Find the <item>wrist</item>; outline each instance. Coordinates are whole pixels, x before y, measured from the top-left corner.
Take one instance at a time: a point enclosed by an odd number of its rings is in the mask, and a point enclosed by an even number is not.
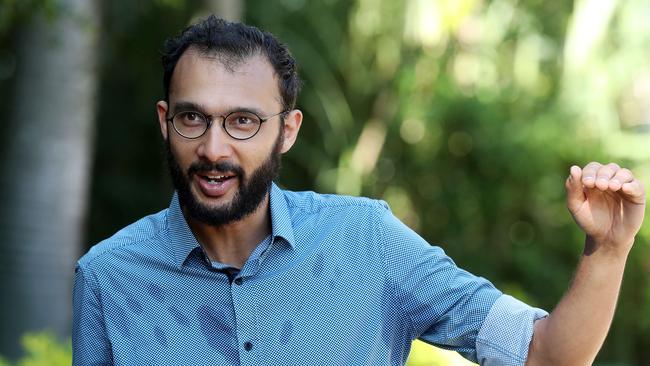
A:
[[[598,238],[588,235],[586,235],[585,242],[583,253],[583,257],[597,257],[617,261],[621,261],[625,262],[633,245],[634,239],[633,239],[626,243],[616,243],[612,240],[605,238]]]

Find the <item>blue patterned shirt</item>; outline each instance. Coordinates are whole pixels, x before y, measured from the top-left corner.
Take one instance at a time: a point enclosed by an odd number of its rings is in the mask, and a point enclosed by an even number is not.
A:
[[[502,293],[486,280],[459,269],[439,247],[432,246],[394,217],[385,202],[363,198],[284,191],[273,184],[270,194],[272,234],[258,245],[239,272],[229,278],[225,266],[208,259],[186,223],[175,194],[169,208],[140,220],[95,246],[78,261],[74,286],[73,365],[404,365],[412,341],[417,338],[440,347],[455,350],[467,358],[485,365],[522,365],[526,359],[534,321],[546,315],[544,311],[530,307]]]

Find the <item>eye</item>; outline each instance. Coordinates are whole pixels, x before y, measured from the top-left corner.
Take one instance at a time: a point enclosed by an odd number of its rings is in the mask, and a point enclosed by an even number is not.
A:
[[[181,118],[191,121],[194,121],[200,119],[199,115],[195,112],[184,112],[180,113]]]
[[[235,123],[241,125],[245,125],[249,124],[254,123],[253,119],[250,116],[242,114],[237,114],[239,115],[235,115],[234,120]]]
[[[205,123],[205,117],[201,114],[197,112],[191,111],[184,111],[186,112],[181,112],[176,115],[174,119],[178,122],[187,125],[196,125]]]
[[[254,127],[260,123],[259,117],[251,113],[247,112],[236,112],[229,114],[226,120],[226,125],[230,128],[238,128],[236,129],[249,128]]]

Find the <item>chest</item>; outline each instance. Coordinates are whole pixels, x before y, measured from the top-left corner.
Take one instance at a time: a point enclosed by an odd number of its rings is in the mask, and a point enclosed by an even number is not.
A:
[[[142,273],[158,273],[154,276],[115,272],[107,283],[110,289],[103,298],[105,322],[116,364],[228,364],[232,365],[295,364],[380,364],[400,359],[408,349],[406,336],[398,336],[405,331],[405,324],[381,275],[381,263],[373,261],[339,261],[323,252],[316,252],[273,271],[262,271],[256,276],[244,276],[241,281],[229,282],[224,274],[195,268],[182,271],[172,268]]]

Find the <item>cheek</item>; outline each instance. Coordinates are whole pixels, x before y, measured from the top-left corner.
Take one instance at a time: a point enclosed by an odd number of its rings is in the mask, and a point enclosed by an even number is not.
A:
[[[237,156],[240,159],[238,163],[245,169],[250,171],[254,170],[263,164],[269,157],[272,153],[275,144],[264,141],[264,143],[248,144],[240,149],[238,149]]]
[[[173,155],[180,166],[185,169],[193,162],[196,160],[195,147],[190,144],[179,144],[172,140],[170,147]]]
[[[256,169],[260,164],[260,158],[261,152],[256,149],[254,150],[240,150],[237,154],[237,160],[233,162],[241,166],[245,171],[250,172]]]

